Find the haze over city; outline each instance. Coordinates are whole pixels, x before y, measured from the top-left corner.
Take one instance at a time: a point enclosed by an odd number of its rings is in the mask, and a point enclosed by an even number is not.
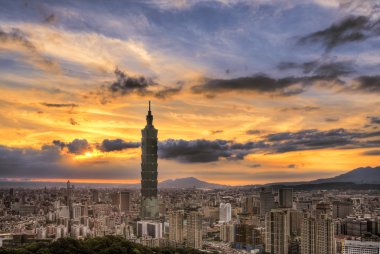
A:
[[[380,87],[379,64],[380,11],[378,2],[369,0],[245,1],[128,1],[127,8],[124,1],[0,1],[0,181],[82,182],[87,183],[140,183],[141,141],[149,99],[155,119],[153,124],[158,130],[159,181],[176,178],[193,177],[209,182],[227,185],[239,185],[294,181],[306,181],[336,176],[360,167],[379,167],[380,145],[380,128],[379,99]]]

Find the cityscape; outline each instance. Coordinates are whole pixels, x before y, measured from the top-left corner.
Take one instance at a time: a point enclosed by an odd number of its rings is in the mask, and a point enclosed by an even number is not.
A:
[[[72,1],[0,1],[0,120],[0,254],[140,253],[313,254],[380,254],[380,114],[376,110],[379,106],[380,77],[378,73],[380,62],[380,5],[374,0],[246,1],[242,0]]]

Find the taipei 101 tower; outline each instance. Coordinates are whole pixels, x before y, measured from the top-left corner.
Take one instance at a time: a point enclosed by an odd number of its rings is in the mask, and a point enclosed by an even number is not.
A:
[[[153,116],[151,112],[150,100],[148,114],[146,118],[147,123],[144,129],[142,129],[142,136],[141,145],[142,149],[141,176],[141,208],[140,215],[143,220],[152,220],[159,219],[159,207],[157,195],[157,177],[158,173],[157,168],[158,167],[157,160],[157,146],[158,140],[157,138],[158,130],[154,128],[153,123]]]

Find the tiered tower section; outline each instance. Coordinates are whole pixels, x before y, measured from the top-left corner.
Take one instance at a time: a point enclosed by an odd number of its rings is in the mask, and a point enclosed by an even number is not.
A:
[[[157,145],[158,141],[157,136],[159,131],[153,127],[153,116],[151,112],[151,106],[149,100],[149,107],[148,114],[146,118],[147,123],[144,129],[142,129],[142,136],[141,145],[142,149],[141,176],[141,208],[140,215],[142,219],[159,219],[159,206],[157,196],[157,174],[158,176],[157,167],[158,167],[157,160]]]

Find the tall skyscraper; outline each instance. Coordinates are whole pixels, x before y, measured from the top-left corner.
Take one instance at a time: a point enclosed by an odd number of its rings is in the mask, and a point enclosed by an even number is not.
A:
[[[333,208],[332,212],[333,216],[334,219],[339,218],[343,218],[343,219],[352,214],[353,210],[353,205],[351,200],[341,200],[337,201],[334,201],[333,204]]]
[[[127,191],[121,191],[120,194],[120,211],[126,213],[130,211],[130,193]]]
[[[335,254],[334,231],[334,224],[331,218],[327,214],[323,213],[318,214],[319,217],[316,218],[305,212],[301,230],[301,254]]]
[[[231,243],[235,241],[235,225],[232,223],[223,223],[220,228],[220,240],[224,242],[228,242]]]
[[[187,235],[186,244],[187,246],[192,248],[201,249],[202,247],[202,216],[199,212],[193,211],[187,215]]]
[[[289,188],[283,188],[279,189],[279,207],[282,208],[292,208],[293,206],[293,189]]]
[[[290,209],[282,208],[272,209],[272,210],[266,214],[265,219],[265,225],[266,229],[265,236],[265,251],[272,254],[289,254],[289,247],[291,227],[290,218]]]
[[[157,195],[157,174],[158,176],[157,167],[158,167],[157,160],[157,144],[158,140],[157,138],[158,130],[154,128],[153,123],[153,116],[151,111],[150,100],[148,114],[146,117],[146,121],[147,123],[144,129],[142,129],[142,137],[141,144],[142,150],[141,175],[141,208],[140,215],[142,219],[159,219],[159,207]]]
[[[260,194],[260,216],[264,217],[266,213],[270,211],[271,209],[275,208],[274,196],[272,192],[272,189],[264,188],[262,188]]]
[[[174,211],[169,214],[169,241],[174,242],[180,244],[182,244],[184,240],[184,211]]]
[[[229,203],[220,203],[219,212],[219,222],[227,222],[231,221],[231,204]]]

